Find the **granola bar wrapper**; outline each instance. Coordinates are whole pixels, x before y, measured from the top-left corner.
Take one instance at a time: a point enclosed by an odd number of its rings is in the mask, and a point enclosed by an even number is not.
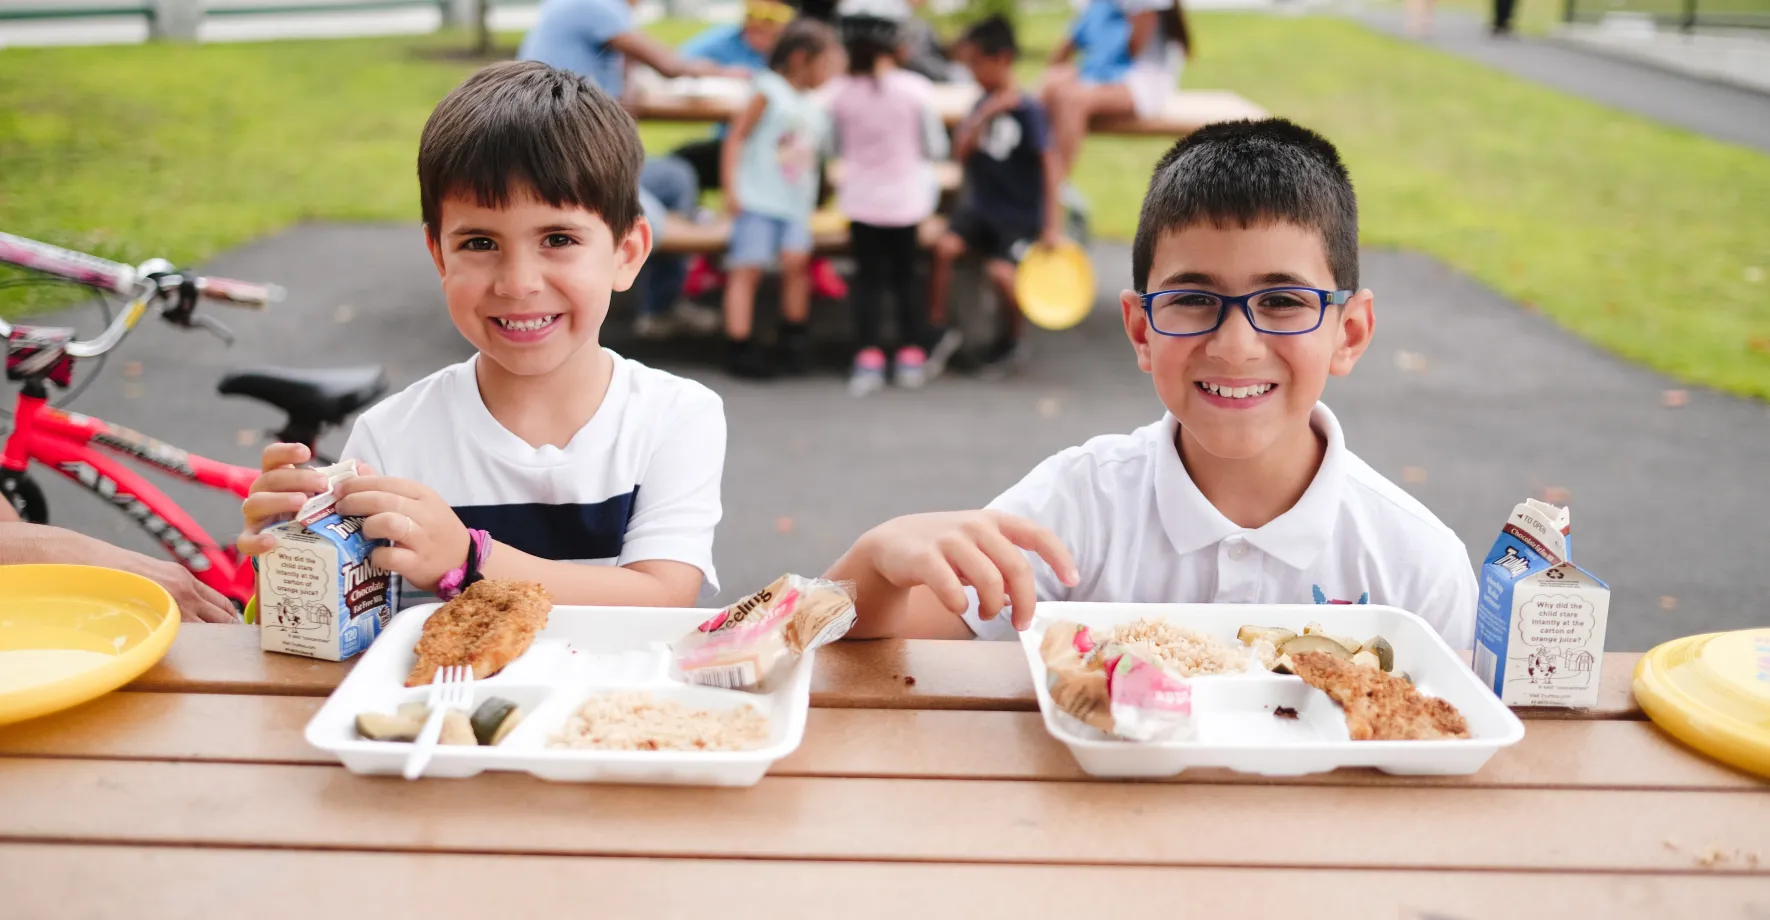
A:
[[[1192,684],[1135,650],[1116,642],[1096,643],[1087,627],[1060,621],[1049,626],[1041,643],[1041,657],[1046,663],[1047,688],[1055,705],[1062,711],[1089,726],[1117,738],[1142,742],[1187,740],[1193,736]]]
[[[1143,742],[1168,742],[1189,740],[1194,734],[1191,681],[1168,671],[1154,660],[1126,648],[1110,666],[1108,684],[1109,710],[1113,725],[1112,734],[1127,740]]]
[[[724,609],[670,646],[675,665],[683,680],[698,685],[750,691],[766,691],[775,685],[806,652],[837,640],[854,625],[856,614],[849,588],[841,583],[789,574]]]

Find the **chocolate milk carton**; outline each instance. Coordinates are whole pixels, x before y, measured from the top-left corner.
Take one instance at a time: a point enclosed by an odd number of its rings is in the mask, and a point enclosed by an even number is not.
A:
[[[1482,566],[1473,661],[1474,670],[1508,706],[1592,707],[1596,704],[1603,656],[1610,592],[1606,584],[1570,561],[1570,516],[1568,510],[1532,499],[1516,506]]]
[[[262,649],[330,660],[345,660],[364,650],[385,627],[393,612],[389,573],[369,563],[370,552],[382,542],[368,540],[362,533],[362,519],[338,514],[331,488],[356,474],[353,461],[320,470],[328,476],[328,491],[309,500],[294,518],[266,530],[277,538],[277,547],[257,559],[257,595]]]

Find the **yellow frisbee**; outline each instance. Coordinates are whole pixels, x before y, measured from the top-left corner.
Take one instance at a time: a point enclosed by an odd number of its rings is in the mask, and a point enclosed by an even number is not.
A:
[[[1644,712],[1663,730],[1701,752],[1740,769],[1770,779],[1770,629],[1760,628],[1679,638],[1652,649],[1641,658],[1634,675],[1633,691]]]
[[[1067,240],[1055,247],[1034,246],[1019,263],[1015,280],[1015,294],[1024,315],[1035,325],[1048,330],[1067,330],[1082,321],[1091,311],[1095,297],[1095,281],[1090,262],[1083,247]]]
[[[70,565],[0,565],[0,726],[73,707],[121,687],[153,666],[164,656],[179,628],[179,612],[168,592],[146,577],[111,569]]]

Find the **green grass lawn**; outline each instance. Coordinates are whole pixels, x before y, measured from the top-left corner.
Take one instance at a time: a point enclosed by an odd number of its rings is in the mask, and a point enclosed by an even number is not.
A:
[[[1342,147],[1359,188],[1366,244],[1429,252],[1604,347],[1691,381],[1770,399],[1770,282],[1770,158],[1620,114],[1334,19],[1198,14],[1199,57],[1187,70],[1188,87],[1228,87],[1326,134]],[[0,50],[0,228],[131,260],[158,254],[189,263],[299,220],[416,220],[414,143],[429,108],[473,66],[428,54],[466,41],[447,36],[233,45]],[[1097,229],[1107,236],[1130,236],[1148,170],[1165,145],[1156,140],[1097,138],[1085,150],[1076,181],[1093,202]],[[654,126],[645,130],[648,146],[657,151],[705,130],[694,126]],[[1039,18],[1027,23],[1027,45],[1048,46],[1061,23]],[[27,306],[15,297],[0,307],[15,313]],[[690,27],[664,24],[676,38]]]

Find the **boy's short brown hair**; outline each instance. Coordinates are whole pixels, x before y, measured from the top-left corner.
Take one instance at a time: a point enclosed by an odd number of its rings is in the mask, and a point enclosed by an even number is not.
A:
[[[599,215],[619,240],[641,214],[637,187],[645,155],[633,121],[617,102],[577,74],[529,61],[491,64],[468,78],[440,102],[423,128],[417,164],[423,222],[432,238],[440,234],[440,202],[452,195],[468,196],[484,207],[504,208],[523,185],[553,207],[578,206]]]
[[[1244,228],[1275,221],[1292,223],[1320,233],[1336,287],[1356,291],[1359,283],[1357,199],[1350,177],[1334,146],[1322,136],[1281,118],[1208,124],[1174,144],[1154,168],[1133,242],[1133,280],[1138,291],[1146,293],[1156,245],[1162,234],[1202,224]]]

